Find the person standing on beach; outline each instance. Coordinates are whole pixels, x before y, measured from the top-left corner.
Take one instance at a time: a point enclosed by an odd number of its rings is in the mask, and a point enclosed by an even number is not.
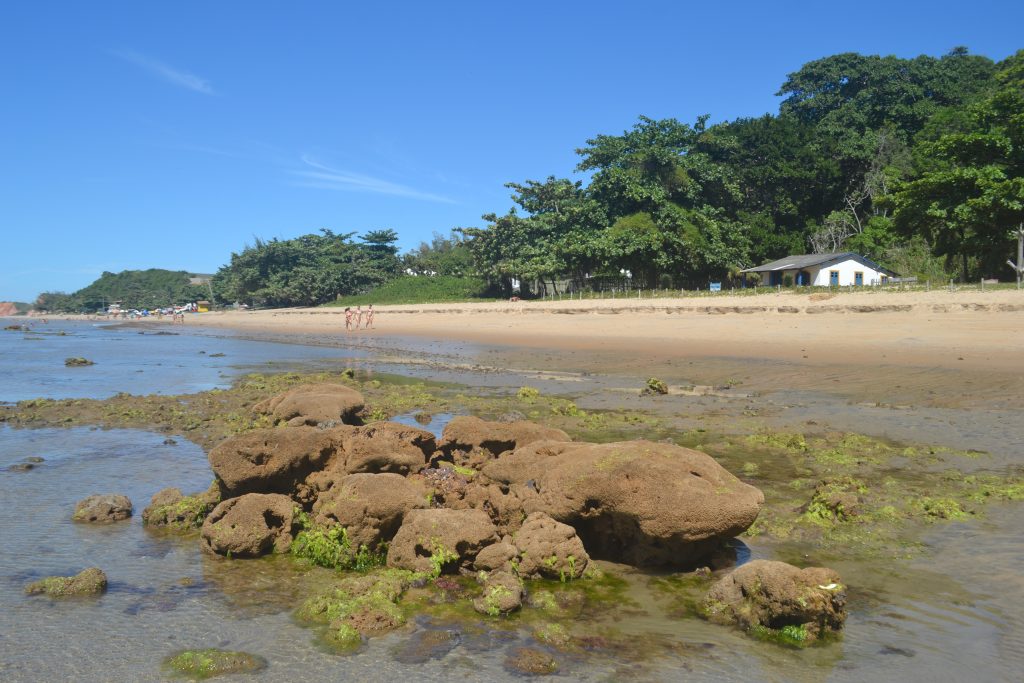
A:
[[[362,324],[363,318],[363,312],[361,306],[357,306],[356,315],[356,319],[355,328],[358,332],[358,330]]]
[[[350,307],[346,307],[345,312],[345,326],[346,332],[350,332],[352,327],[352,323],[353,313]]]
[[[369,329],[373,327],[374,312],[372,304],[369,304],[366,316],[366,320],[365,329]]]

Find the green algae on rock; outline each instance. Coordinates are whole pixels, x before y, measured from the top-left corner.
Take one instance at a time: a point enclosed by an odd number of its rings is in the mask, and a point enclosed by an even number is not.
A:
[[[185,496],[176,488],[165,488],[153,496],[150,505],[145,508],[142,514],[143,525],[151,527],[165,527],[181,531],[200,529],[209,513],[214,509],[221,499],[219,488],[214,482],[206,492]]]
[[[838,574],[830,569],[819,567],[800,569],[782,562],[763,560],[754,560],[734,570],[712,586],[699,605],[701,615],[715,623],[736,625],[753,636],[787,645],[802,647],[841,631],[846,619],[846,593]]]
[[[518,647],[509,652],[504,662],[505,669],[511,672],[522,675],[550,675],[558,672],[559,668],[558,664],[552,656],[545,652],[536,648]]]
[[[72,517],[73,521],[87,523],[110,523],[127,519],[132,516],[133,508],[131,501],[125,496],[114,494],[100,494],[87,497],[77,503]]]
[[[327,625],[328,629],[323,640],[342,649],[350,649],[355,645],[353,630],[364,636],[380,635],[406,623],[406,616],[397,604],[407,589],[418,576],[413,572],[391,569],[383,569],[367,574],[348,577],[340,581],[335,590],[307,599],[294,615],[301,621]]]
[[[91,595],[97,595],[105,592],[107,585],[107,577],[101,569],[94,567],[86,569],[73,577],[48,577],[29,584],[25,588],[25,592],[30,595],[43,594],[53,597],[61,597]]]
[[[222,675],[242,673],[254,673],[267,667],[267,662],[261,657],[244,652],[215,649],[202,649],[198,650],[184,650],[169,656],[164,660],[164,667],[177,674],[194,679],[205,679]]]
[[[494,617],[507,614],[520,608],[523,600],[524,588],[522,580],[512,572],[501,571],[481,572],[478,579],[483,585],[482,595],[473,602],[475,611]]]

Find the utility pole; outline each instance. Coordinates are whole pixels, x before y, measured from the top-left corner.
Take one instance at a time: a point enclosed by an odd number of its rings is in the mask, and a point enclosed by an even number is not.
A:
[[[1007,262],[1010,267],[1013,268],[1016,274],[1017,288],[1020,289],[1022,282],[1022,276],[1024,276],[1024,223],[1021,223],[1017,229],[1018,244],[1017,255],[1017,259],[1016,263],[1009,260]]]

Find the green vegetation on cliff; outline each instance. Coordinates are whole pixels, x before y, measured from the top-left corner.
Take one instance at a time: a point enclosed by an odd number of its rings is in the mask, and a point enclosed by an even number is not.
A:
[[[208,287],[189,284],[191,274],[185,271],[174,271],[159,269],[128,270],[117,273],[105,272],[93,283],[73,293],[45,292],[39,296],[35,306],[41,310],[80,313],[104,310],[111,304],[119,301],[123,309],[156,308],[206,299],[210,297]]]
[[[482,300],[488,288],[487,282],[479,278],[467,277],[419,275],[421,276],[404,276],[383,285],[365,294],[347,296],[327,305],[339,306],[434,303]]]

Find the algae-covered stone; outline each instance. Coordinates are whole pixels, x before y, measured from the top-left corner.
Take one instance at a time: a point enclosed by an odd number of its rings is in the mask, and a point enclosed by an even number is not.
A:
[[[458,630],[450,629],[431,629],[417,630],[395,653],[395,660],[404,664],[422,664],[432,660],[438,660],[443,658],[460,644],[462,638]]]
[[[522,526],[515,536],[515,543],[521,554],[518,574],[525,578],[541,577],[563,579],[578,579],[583,575],[589,564],[589,558],[582,543],[573,527],[556,521],[543,512],[535,512],[527,517]]]
[[[353,652],[361,647],[363,643],[363,637],[357,629],[347,623],[342,623],[336,627],[327,629],[323,637],[325,642],[331,646],[332,648],[341,652]]]
[[[483,589],[482,595],[473,602],[474,609],[478,612],[492,616],[504,615],[521,608],[524,594],[524,587],[521,579],[510,572],[497,571],[486,574],[482,577]]]
[[[30,595],[44,594],[54,597],[61,597],[81,595],[97,595],[103,593],[107,587],[107,577],[101,569],[93,567],[86,569],[73,577],[47,577],[41,580],[28,584],[25,588],[25,592]]]
[[[114,494],[100,494],[90,496],[78,502],[72,516],[73,521],[88,523],[110,523],[130,518],[133,511],[132,503],[126,496]]]
[[[261,657],[244,652],[213,649],[201,649],[199,650],[184,650],[167,657],[164,661],[165,667],[177,673],[196,679],[204,679],[221,675],[241,673],[253,673],[266,668],[266,661]]]
[[[142,515],[143,525],[157,527],[163,526],[181,530],[201,528],[206,517],[220,501],[220,492],[215,483],[206,492],[185,496],[178,488],[165,488],[152,497],[151,504],[144,509]]]
[[[563,649],[567,648],[571,642],[571,637],[568,631],[563,625],[553,622],[546,622],[537,625],[534,629],[533,635],[536,640],[556,648]]]
[[[821,637],[842,629],[846,616],[845,608],[846,598],[845,589],[837,572],[823,567],[800,568],[781,562],[756,559],[738,568],[713,585],[700,603],[700,612],[712,622],[737,625],[755,636],[797,646],[807,645]]]
[[[535,675],[551,675],[558,671],[558,664],[552,656],[540,650],[534,648],[521,647],[511,650],[505,660],[504,665],[506,669],[516,674]]]
[[[300,620],[328,625],[329,630],[325,637],[326,641],[346,640],[344,626],[350,627],[363,636],[375,636],[405,624],[405,616],[397,604],[415,576],[412,572],[388,569],[360,576],[349,577],[341,581],[335,590],[309,599],[297,610],[296,615]]]
[[[81,357],[70,357],[65,359],[64,363],[66,367],[81,367],[94,365],[94,362],[85,358]]]

